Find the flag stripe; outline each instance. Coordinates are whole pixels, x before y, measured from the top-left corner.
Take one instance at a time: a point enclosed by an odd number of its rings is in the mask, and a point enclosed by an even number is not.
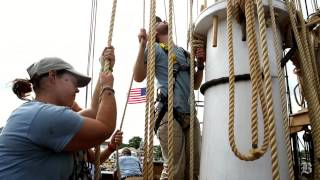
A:
[[[134,88],[130,89],[129,99],[128,100],[128,104],[134,104],[146,102],[146,88]]]

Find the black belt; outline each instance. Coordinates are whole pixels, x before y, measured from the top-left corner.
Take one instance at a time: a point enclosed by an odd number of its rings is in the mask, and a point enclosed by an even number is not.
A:
[[[126,178],[133,177],[142,177],[142,175],[135,175],[133,176],[126,176],[121,178],[121,180],[125,180]]]

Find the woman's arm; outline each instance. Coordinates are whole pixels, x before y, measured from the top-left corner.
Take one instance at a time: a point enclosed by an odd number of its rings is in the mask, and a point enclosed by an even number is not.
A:
[[[115,148],[122,144],[123,136],[123,132],[122,132],[119,130],[117,130],[112,137],[110,142],[108,144],[107,148],[101,152],[100,157],[100,161],[101,163],[107,161],[105,160],[109,158],[109,156],[117,149]],[[92,163],[94,163],[95,158],[95,154],[93,150],[91,149],[89,149],[88,152],[88,161]]]
[[[99,84],[102,89],[100,90],[96,89],[93,97],[91,107],[88,109],[83,110],[79,112],[83,119],[83,123],[80,129],[67,144],[64,149],[66,151],[76,151],[81,150],[88,149],[103,142],[112,135],[116,125],[116,114],[117,116],[116,101],[114,95],[113,84],[114,78],[111,72],[101,72],[99,78]],[[112,62],[114,62],[114,53],[113,49],[107,48],[106,53],[103,53],[103,59],[108,59]]]

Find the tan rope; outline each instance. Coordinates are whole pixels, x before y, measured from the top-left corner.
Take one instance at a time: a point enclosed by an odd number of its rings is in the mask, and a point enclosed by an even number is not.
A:
[[[276,131],[273,108],[272,91],[272,84],[269,66],[269,61],[266,37],[266,26],[262,1],[257,0],[257,9],[262,50],[263,64],[263,70],[265,77],[265,84],[263,89],[262,80],[259,76],[259,63],[257,54],[258,54],[256,43],[256,38],[254,34],[254,30],[253,1],[245,1],[245,13],[247,21],[247,27],[249,50],[250,72],[252,80],[252,104],[251,108],[252,128],[252,141],[253,147],[248,154],[245,155],[240,153],[236,147],[234,137],[234,101],[235,85],[234,74],[233,49],[232,26],[232,2],[228,0],[227,13],[228,40],[229,68],[230,79],[229,84],[229,123],[229,140],[231,148],[237,157],[243,160],[254,160],[262,156],[267,150],[269,138],[269,130],[270,128],[271,151],[272,169],[273,179],[280,179],[279,171],[279,167],[277,154]],[[264,116],[265,134],[264,142],[261,148],[257,148],[258,142],[257,135],[258,137],[257,128],[257,109],[257,84],[258,82],[259,93]],[[266,99],[266,106],[264,103]],[[263,95],[265,90],[265,96]]]
[[[95,146],[95,168],[94,177],[96,180],[100,179],[101,174],[100,163],[100,145],[96,145],[98,146]],[[108,45],[108,47],[111,47],[112,41],[112,36],[114,24],[115,18],[116,8],[117,0],[113,0],[112,13],[109,28]],[[112,68],[110,66],[110,61],[106,60],[105,62],[104,60],[104,66],[103,66],[101,71],[106,72],[112,72]],[[118,166],[118,156],[117,158],[117,168]]]
[[[313,83],[304,83],[302,87],[305,93],[305,95],[308,105],[308,107],[310,118],[312,129],[313,141],[315,149],[315,166],[314,170],[315,174],[315,179],[319,179],[320,177],[320,169],[319,164],[320,152],[319,139],[320,137],[319,128],[320,106],[318,97],[316,96],[317,94],[315,88],[313,87]],[[294,34],[298,47],[299,52],[301,69],[302,73],[303,82],[313,82],[312,79],[313,76],[310,71],[310,67],[308,67],[308,63],[305,63],[305,61],[308,61],[307,56],[304,51],[303,44],[302,40],[301,40],[295,19],[294,12],[295,11],[292,2],[288,0],[286,0],[286,4],[288,9],[291,24]]]
[[[189,35],[192,49],[191,47],[190,64],[190,94],[189,98],[190,104],[190,125],[189,142],[190,146],[189,149],[190,154],[189,155],[190,160],[189,165],[189,180],[193,180],[194,164],[194,121],[195,117],[194,102],[194,63],[195,55],[194,53],[195,49],[193,49],[193,39],[194,39],[192,34],[194,30],[193,27],[193,23],[192,25],[193,19],[192,21],[193,15],[192,10],[193,4],[193,0],[190,0],[190,21],[189,19],[190,26],[189,24],[190,30],[190,35]]]
[[[299,21],[300,21],[301,29],[301,39],[303,44],[304,51],[308,60],[308,61],[305,62],[308,63],[308,67],[311,69],[313,74],[318,74],[317,69],[317,67],[315,61],[315,55],[312,53],[311,46],[308,36],[310,36],[309,30],[307,33],[307,31],[304,18],[301,11],[298,11],[297,13]],[[314,87],[316,90],[318,97],[320,88],[319,90],[320,85],[319,84],[319,80],[318,76],[313,76],[314,80]]]
[[[279,40],[279,36],[277,27],[275,17],[274,9],[272,0],[269,0],[269,9],[271,18],[271,22],[273,33],[274,43],[276,55],[276,60],[278,73],[280,90],[281,103],[283,122],[285,138],[286,150],[288,158],[288,160],[289,176],[290,180],[294,180],[294,176],[293,165],[292,156],[291,145],[289,127],[289,121],[287,109],[286,92],[285,85],[285,81],[284,77],[283,70],[281,67],[281,63],[282,53],[280,48],[281,48]]]
[[[144,157],[148,157],[148,118],[149,108],[150,102],[148,93],[149,91],[147,86],[147,92],[145,108],[145,119],[144,136],[144,148],[143,146],[144,152]],[[143,161],[143,178],[146,179],[147,179],[148,175],[148,162],[147,158],[144,158]],[[145,0],[143,0],[143,28],[145,28]],[[149,73],[150,72],[148,68],[147,69],[147,77]],[[150,42],[148,45],[148,49],[150,44]]]
[[[173,126],[174,124],[173,109],[174,89],[173,90],[174,84],[173,70],[174,58],[173,60],[174,56],[173,48],[174,50],[173,35],[172,31],[173,17],[173,0],[169,0],[169,13],[168,34],[168,113],[168,157],[168,180],[173,180],[174,176],[173,175],[173,167],[174,161],[173,163],[174,155],[174,144],[173,140],[174,134]]]
[[[257,39],[255,35],[254,14],[254,8],[252,3],[249,9],[248,7],[248,12],[250,13],[249,17],[252,16],[252,18],[248,18],[249,23],[247,23],[248,33],[247,31],[248,36],[249,52],[252,51],[251,53],[252,59],[251,58],[251,63],[253,66],[253,70],[252,76],[251,74],[252,79],[256,79],[260,101],[263,115],[264,125],[264,139],[260,152],[264,154],[268,148],[270,141],[269,119],[269,115],[267,107],[267,103],[263,81],[264,81],[262,75],[261,77],[262,72],[260,66],[259,55],[257,43]],[[253,129],[254,125],[252,125]]]
[[[248,44],[249,54],[250,70],[250,74],[252,81],[252,105],[251,109],[252,127],[251,126],[252,132],[252,145],[253,149],[251,151],[256,153],[257,158],[265,153],[268,147],[269,143],[269,115],[267,109],[267,104],[265,96],[263,81],[261,74],[260,64],[259,59],[257,45],[257,41],[255,33],[255,26],[254,9],[253,2],[249,2],[245,4],[245,14],[247,21],[247,27]],[[257,96],[256,92],[258,87],[258,93],[259,93],[262,110],[264,122],[264,139],[263,144],[261,148],[257,148],[258,142],[258,134],[257,129],[258,131],[257,123],[258,125],[257,108],[257,100],[255,96]]]
[[[254,27],[255,23],[254,22],[254,17],[253,2],[251,1],[246,1],[245,4],[245,16],[247,20],[247,31],[249,55],[250,69],[250,74],[252,82],[252,94],[251,115],[251,120],[252,142],[252,148],[255,149],[258,147],[258,116],[257,112],[258,100],[258,85],[259,67],[255,69],[255,63],[256,65],[260,64],[258,60],[259,60],[259,58],[256,53],[256,48],[257,46],[255,32]]]
[[[257,51],[255,43],[256,39],[254,33],[254,18],[253,14],[252,1],[246,1],[246,15],[248,22],[247,26],[248,36],[249,56],[250,64],[250,73],[252,78],[253,84],[251,115],[252,127],[252,138],[253,142],[252,148],[249,153],[245,154],[240,153],[236,146],[235,142],[234,131],[234,96],[235,92],[234,73],[233,39],[232,34],[232,18],[233,9],[232,2],[228,2],[227,12],[228,42],[229,66],[229,79],[230,77],[229,86],[230,86],[229,91],[229,139],[230,145],[232,150],[239,159],[248,161],[252,161],[262,156],[266,152],[268,145],[269,141],[268,114],[264,113],[265,131],[264,142],[262,148],[258,148],[257,135],[258,137],[257,128],[257,104],[258,84],[258,80],[260,76],[258,72],[259,67],[253,66],[260,63],[255,61],[259,59],[255,56]],[[262,107],[264,107],[265,101],[264,94],[260,92]]]
[[[151,104],[149,98],[150,94],[149,96],[148,84],[147,87],[146,103],[145,108],[145,120],[144,137],[144,151],[143,168],[143,175],[144,179],[148,179],[148,158],[147,158],[149,153],[148,150],[148,133],[149,125],[148,121],[149,115],[149,109],[150,103],[152,106],[152,102]],[[147,69],[147,77],[149,73],[150,75],[150,71],[148,67]]]
[[[262,48],[263,62],[263,70],[265,77],[267,105],[268,109],[269,117],[270,129],[271,151],[272,171],[272,175],[274,180],[280,180],[278,156],[277,151],[276,130],[275,117],[273,108],[272,89],[272,81],[270,72],[268,52],[268,47],[266,35],[266,29],[265,16],[263,7],[262,0],[257,0],[256,3],[257,3],[259,26],[261,41]]]
[[[149,119],[149,128],[148,130],[148,125],[146,125],[147,132],[149,133],[148,137],[145,137],[145,147],[147,147],[147,155],[144,155],[145,159],[144,162],[147,162],[143,167],[148,170],[144,170],[144,178],[149,180],[153,180],[153,142],[154,132],[153,130],[155,125],[154,116],[154,104],[153,106],[154,98],[154,90],[155,68],[155,43],[156,27],[155,29],[156,23],[156,2],[155,0],[151,0],[150,3],[150,15],[149,34],[150,39],[148,43],[148,49],[147,72],[147,92],[148,108],[145,109],[149,111],[147,112],[146,113],[146,118]],[[148,120],[145,121],[148,122]]]

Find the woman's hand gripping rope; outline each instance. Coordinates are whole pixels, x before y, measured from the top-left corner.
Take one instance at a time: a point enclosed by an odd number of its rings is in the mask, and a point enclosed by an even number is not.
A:
[[[114,50],[113,46],[109,46],[111,47],[106,47],[103,52],[101,57],[100,58],[101,68],[101,72],[111,72],[113,71],[113,67],[115,63],[115,59]]]

